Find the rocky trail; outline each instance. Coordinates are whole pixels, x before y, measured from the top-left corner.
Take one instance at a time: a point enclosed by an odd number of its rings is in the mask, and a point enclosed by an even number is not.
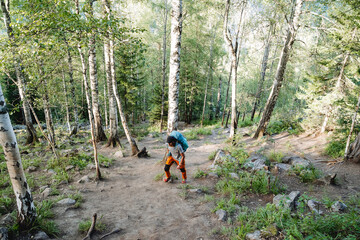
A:
[[[115,229],[121,229],[118,233],[110,235],[105,239],[221,239],[225,237],[218,234],[221,227],[229,223],[219,221],[217,215],[211,212],[215,208],[214,201],[204,201],[206,195],[212,195],[215,199],[222,197],[214,190],[217,179],[209,176],[205,178],[194,178],[195,173],[199,170],[209,173],[209,166],[213,163],[207,158],[211,153],[226,146],[225,142],[228,135],[228,129],[213,129],[212,135],[202,136],[197,140],[188,141],[190,146],[186,153],[186,165],[188,180],[187,185],[181,184],[181,173],[174,164],[171,169],[172,175],[180,178],[171,183],[165,183],[160,179],[164,166],[163,159],[165,148],[165,134],[158,136],[149,135],[138,142],[139,148],[146,147],[150,155],[150,158],[122,157],[118,148],[112,149],[99,145],[99,153],[114,160],[110,167],[101,169],[104,179],[99,182],[93,182],[94,170],[88,169],[80,174],[75,175],[71,183],[60,185],[60,193],[66,195],[80,193],[83,199],[79,208],[56,204],[53,209],[55,213],[55,222],[60,230],[59,239],[83,239],[85,234],[78,231],[80,221],[90,220],[93,214],[97,213],[99,221],[106,225],[106,229],[100,233],[95,233],[93,239],[97,239],[104,234]],[[247,152],[266,155],[272,151],[282,152],[284,156],[296,156],[309,160],[315,166],[327,174],[338,174],[340,185],[336,186],[325,184],[312,184],[302,183],[297,176],[281,175],[280,181],[287,186],[286,192],[298,191],[319,198],[326,196],[342,199],[359,192],[359,181],[358,174],[360,167],[355,164],[339,164],[332,166],[327,164],[330,159],[322,155],[326,142],[326,136],[316,137],[304,134],[298,136],[294,136],[283,133],[258,141],[247,136],[248,129],[244,128],[239,131],[245,136],[241,139]],[[273,202],[274,194],[261,195],[249,193],[241,201],[241,205],[254,209]],[[87,175],[91,180],[85,178],[83,183],[77,181]],[[122,140],[125,145],[125,153],[130,147]]]

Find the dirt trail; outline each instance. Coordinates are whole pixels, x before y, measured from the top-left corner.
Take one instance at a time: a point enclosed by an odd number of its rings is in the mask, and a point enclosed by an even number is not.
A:
[[[103,216],[102,220],[108,227],[108,232],[116,227],[121,228],[121,232],[105,239],[219,239],[211,235],[211,231],[219,224],[211,213],[212,203],[202,203],[201,198],[204,194],[190,193],[186,199],[180,194],[185,190],[181,189],[180,171],[173,164],[171,171],[180,178],[169,184],[153,180],[156,175],[163,172],[163,164],[158,161],[164,157],[164,140],[147,137],[139,143],[140,147],[146,146],[151,156],[150,158],[140,159],[136,157],[114,158],[116,151],[103,147],[99,153],[115,159],[113,166],[108,169],[102,169],[105,180],[97,184],[93,182],[83,184],[73,183],[74,188],[81,191],[84,199],[80,209],[71,209],[67,211],[63,208],[56,208],[57,214],[57,223],[62,231],[61,239],[83,239],[77,232],[79,221],[89,219],[95,211],[99,217]],[[224,138],[213,135],[201,140],[188,141],[190,146],[186,154],[186,165],[189,185],[201,187],[209,183],[208,179],[194,179],[193,175],[197,169],[206,169],[209,164],[208,155],[217,148],[221,148]]]

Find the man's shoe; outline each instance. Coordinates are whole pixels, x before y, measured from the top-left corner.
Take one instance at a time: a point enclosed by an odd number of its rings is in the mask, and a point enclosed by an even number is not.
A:
[[[181,183],[184,184],[186,184],[186,179],[183,179]]]
[[[163,180],[164,182],[168,182],[171,183],[172,182],[172,178],[170,177],[168,178],[164,178]]]

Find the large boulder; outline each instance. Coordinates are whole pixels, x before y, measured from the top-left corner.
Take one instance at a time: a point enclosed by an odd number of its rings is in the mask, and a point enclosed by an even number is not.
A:
[[[6,240],[10,239],[8,237],[8,229],[4,227],[0,227],[0,240]]]
[[[273,205],[274,203],[277,208],[282,207],[286,209],[294,209],[296,205],[296,202],[300,195],[300,192],[298,191],[292,191],[290,194],[286,195],[281,195],[283,194],[276,195],[273,199]]]
[[[275,165],[278,169],[280,172],[286,172],[290,170],[292,166],[289,164],[281,163],[279,163]]]
[[[219,149],[218,149],[213,162],[209,167],[209,169],[214,170],[218,169],[222,163],[227,162],[234,162],[237,160],[230,155],[225,153],[223,150]]]
[[[267,160],[265,156],[259,154],[255,154],[246,159],[244,166],[244,168],[249,169],[250,169],[253,171],[263,170],[267,169],[267,168],[266,164],[265,164]]]
[[[305,168],[309,167],[311,163],[307,160],[303,158],[299,157],[291,157],[290,160],[292,166],[296,168]]]

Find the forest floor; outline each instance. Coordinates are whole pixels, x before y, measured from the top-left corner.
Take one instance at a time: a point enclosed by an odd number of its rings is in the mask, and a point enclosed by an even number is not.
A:
[[[228,134],[228,129],[214,128],[211,135],[202,135],[196,140],[189,140],[189,148],[186,153],[186,165],[188,180],[188,184],[181,184],[181,174],[174,164],[171,169],[172,174],[178,178],[172,183],[163,183],[162,178],[164,164],[162,160],[164,156],[166,133],[158,135],[149,134],[138,142],[139,148],[146,147],[150,155],[149,159],[129,156],[129,145],[122,139],[124,145],[126,157],[120,157],[119,148],[108,148],[103,145],[99,144],[99,153],[114,160],[110,167],[101,169],[104,179],[99,182],[91,181],[83,183],[77,181],[86,175],[94,179],[94,170],[88,169],[76,172],[70,183],[64,183],[57,186],[60,195],[81,194],[82,202],[78,208],[60,206],[55,204],[53,210],[55,214],[54,220],[60,231],[57,239],[81,239],[87,234],[78,232],[79,223],[86,220],[90,220],[93,214],[97,213],[99,219],[107,228],[100,233],[95,233],[93,240],[106,233],[118,228],[120,232],[105,238],[108,239],[226,239],[220,234],[222,226],[231,224],[218,221],[217,216],[211,211],[216,207],[216,202],[221,196],[215,189],[216,179],[207,177],[195,178],[195,174],[200,171],[209,172],[208,168],[212,163],[208,156],[218,149],[222,149],[229,145],[226,141]],[[338,185],[319,185],[311,183],[302,183],[297,176],[283,175],[280,179],[281,183],[286,184],[286,192],[297,190],[317,198],[329,197],[344,200],[360,191],[359,164],[348,163],[332,165],[327,165],[331,159],[323,155],[326,142],[326,135],[316,137],[305,133],[298,136],[290,135],[286,132],[259,140],[255,140],[248,136],[249,128],[243,128],[238,131],[245,136],[241,138],[246,150],[249,154],[256,152],[266,156],[273,151],[286,156],[298,156],[310,160],[315,167],[326,173],[337,173]],[[272,202],[273,194],[262,195],[253,193],[249,193],[241,199],[241,205],[254,209]],[[42,200],[41,193],[35,192],[34,199],[38,201]],[[81,149],[85,143],[72,145],[73,149]],[[193,192],[189,189],[201,189],[202,193]],[[192,131],[184,127],[181,131]],[[55,199],[57,196],[48,196]]]

